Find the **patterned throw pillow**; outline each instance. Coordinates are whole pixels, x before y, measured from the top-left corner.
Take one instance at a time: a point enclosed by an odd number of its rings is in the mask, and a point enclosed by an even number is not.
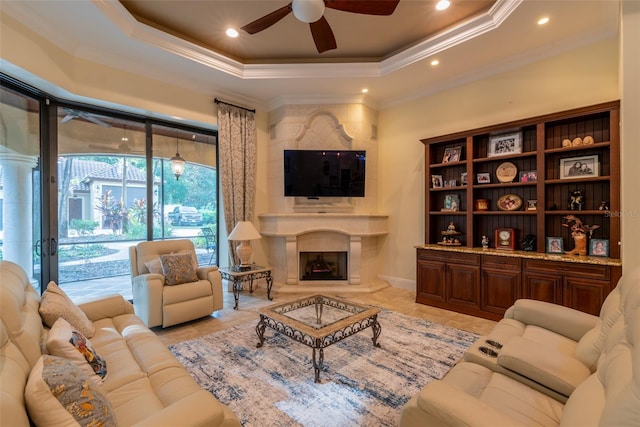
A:
[[[89,339],[74,328],[64,318],[59,318],[54,324],[49,333],[47,339],[46,344],[48,352],[52,355],[62,357],[72,362],[86,373],[94,383],[100,385],[107,374],[107,365],[105,359],[96,353]]]
[[[194,282],[198,280],[197,274],[193,266],[192,258],[191,254],[186,253],[182,254],[175,254],[161,255],[160,257],[163,273],[165,277],[165,285],[175,285]]]
[[[94,386],[85,373],[71,362],[59,357],[48,355],[43,355],[38,360],[30,373],[25,390],[25,399],[29,416],[35,425],[42,427],[67,425],[96,426],[109,427],[117,424],[111,404],[99,387]]]
[[[144,263],[144,264],[147,268],[150,274],[151,273],[158,274],[162,274],[162,267],[161,262],[159,257],[157,257],[153,259]]]
[[[82,310],[76,306],[61,288],[57,286],[55,282],[51,281],[42,296],[40,305],[39,312],[45,324],[50,327],[61,317],[66,320],[88,338],[94,337],[95,327]]]

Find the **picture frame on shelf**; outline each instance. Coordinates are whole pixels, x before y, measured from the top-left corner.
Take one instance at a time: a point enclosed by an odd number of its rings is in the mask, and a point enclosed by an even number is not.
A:
[[[479,184],[490,184],[491,182],[491,174],[489,173],[478,173],[476,177],[478,185]]]
[[[446,147],[444,153],[442,163],[444,163],[457,162],[461,160],[461,156],[462,146],[460,145],[461,146]]]
[[[605,239],[591,239],[589,243],[589,256],[609,257],[609,240]]]
[[[457,181],[455,180],[445,180],[444,182],[444,186],[445,188],[452,187],[456,187],[457,185]]]
[[[445,197],[444,202],[444,206],[441,210],[441,211],[446,212],[455,212],[459,211],[460,207],[460,199],[458,195],[456,194],[446,194]]]
[[[546,252],[552,254],[563,254],[564,252],[563,241],[562,237],[547,237],[546,240]]]
[[[432,175],[432,182],[433,188],[443,188],[443,179],[442,175]]]
[[[467,172],[463,172],[462,174],[461,172],[461,184],[462,186],[466,186],[467,184]]]
[[[537,180],[537,171],[535,170],[530,170],[528,171],[520,171],[519,174],[519,178],[520,182],[536,182]]]
[[[522,153],[522,141],[520,132],[512,132],[514,133],[503,134],[489,137],[488,157],[494,157]]]
[[[594,177],[599,177],[599,155],[591,155],[589,156],[573,157],[560,159],[560,179],[570,179]]]
[[[537,200],[527,200],[526,209],[528,211],[536,211],[537,209]]]

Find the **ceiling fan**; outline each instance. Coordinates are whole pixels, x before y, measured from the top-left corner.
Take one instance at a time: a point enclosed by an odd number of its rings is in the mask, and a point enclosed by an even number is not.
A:
[[[81,111],[68,108],[63,108],[67,113],[67,115],[61,119],[60,123],[66,123],[74,119],[78,118],[86,120],[103,127],[110,127],[111,125],[99,119],[92,114],[84,111]]]
[[[337,47],[335,37],[329,24],[324,15],[325,7],[352,13],[387,16],[392,14],[400,0],[293,0],[289,4],[266,15],[240,28],[250,34],[255,34],[273,25],[292,12],[297,19],[310,25],[310,29],[319,54]]]
[[[113,145],[103,144],[89,144],[90,148],[99,152],[105,153],[124,154],[137,154],[141,155],[145,153],[144,147],[138,148],[126,142],[121,142],[123,143]]]

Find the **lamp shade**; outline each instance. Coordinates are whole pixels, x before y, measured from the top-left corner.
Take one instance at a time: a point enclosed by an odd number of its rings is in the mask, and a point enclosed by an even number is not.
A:
[[[228,237],[228,240],[235,241],[241,241],[256,240],[261,238],[260,234],[253,225],[250,221],[239,221],[236,225]]]

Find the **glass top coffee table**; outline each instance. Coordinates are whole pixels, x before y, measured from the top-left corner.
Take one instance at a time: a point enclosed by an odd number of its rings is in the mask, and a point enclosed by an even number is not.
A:
[[[313,354],[313,364],[315,375],[315,382],[320,382],[320,372],[323,368],[324,356],[324,348],[365,329],[371,327],[373,334],[372,340],[374,346],[380,347],[377,340],[381,332],[381,327],[377,319],[379,308],[354,303],[343,299],[321,295],[313,295],[290,302],[272,305],[259,310],[260,319],[256,327],[256,332],[259,338],[258,349],[264,345],[264,333],[267,326],[291,338],[312,348]]]

